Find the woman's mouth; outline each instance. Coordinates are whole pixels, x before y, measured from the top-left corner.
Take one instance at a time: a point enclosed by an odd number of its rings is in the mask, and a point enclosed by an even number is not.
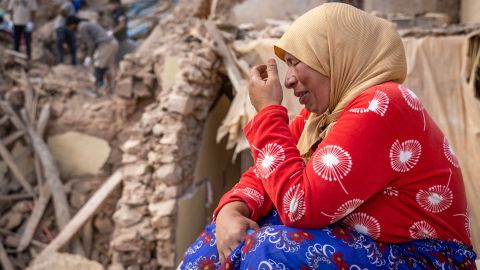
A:
[[[306,101],[307,95],[308,97],[308,92],[304,92],[299,96],[299,100],[300,104],[303,104],[304,105]]]

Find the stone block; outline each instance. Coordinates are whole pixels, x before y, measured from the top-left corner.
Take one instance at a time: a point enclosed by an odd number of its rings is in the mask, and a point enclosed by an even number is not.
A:
[[[122,163],[125,164],[134,163],[138,161],[138,157],[134,155],[131,155],[127,153],[124,153],[122,156]]]
[[[127,140],[121,147],[121,150],[126,153],[133,154],[134,154],[138,151],[135,150],[141,145],[141,141],[140,140],[136,140],[132,139],[131,140]]]
[[[139,163],[141,164],[128,164],[124,166],[123,167],[122,169],[124,177],[130,177],[141,176],[151,172],[151,167],[149,164],[143,163]]]
[[[177,94],[171,94],[168,98],[166,103],[165,106],[168,111],[178,113],[185,116],[189,115],[193,112],[194,108],[194,103],[192,99],[186,96],[182,96]]]
[[[168,164],[165,164],[156,169],[154,173],[154,178],[157,181],[165,183],[170,184],[178,183],[182,178],[182,169],[178,166],[172,163]]]
[[[133,251],[140,252],[142,249],[143,244],[137,231],[131,230],[129,230],[115,236],[113,240],[111,242],[111,246],[114,250],[122,252],[126,252]]]
[[[143,216],[144,216],[145,211],[145,207],[139,206],[141,207],[132,207],[125,204],[120,204],[120,208],[114,213],[113,218],[113,219],[117,225],[119,225],[123,227],[129,227],[141,221]]]
[[[158,123],[154,125],[152,129],[152,133],[157,136],[158,136],[162,135],[165,129],[165,127],[161,124]]]
[[[165,135],[160,139],[160,143],[166,145],[173,145],[178,143],[178,141],[179,137],[177,133],[170,132],[170,133],[163,134]]]
[[[149,204],[148,209],[151,214],[153,217],[157,217],[168,216],[173,214],[176,213],[176,209],[177,205],[176,200],[172,199],[173,200],[168,200]]]
[[[175,265],[175,256],[174,252],[168,253],[158,253],[157,251],[157,255],[156,257],[158,264],[164,267],[174,267]]]
[[[176,80],[177,75],[179,72],[179,63],[178,57],[174,56],[167,56],[164,61],[163,69],[161,74],[162,90],[165,91],[174,85]]]
[[[133,82],[132,77],[128,77],[123,79],[118,82],[117,83],[115,87],[115,92],[118,96],[126,98],[131,98],[133,95]]]
[[[48,145],[51,152],[55,159],[58,161],[61,174],[66,177],[71,177],[98,174],[110,155],[111,149],[107,141],[96,137],[76,132],[71,131],[69,132],[49,137],[48,140]]]
[[[127,181],[129,182],[124,182],[124,186],[121,201],[122,203],[130,205],[139,205],[146,204],[147,202],[147,188],[145,185],[138,181]]]
[[[167,216],[154,216],[151,221],[153,227],[156,228],[162,228],[169,227],[174,225],[171,217]]]
[[[155,239],[158,240],[170,240],[172,237],[172,228],[161,228],[163,229],[158,229],[155,235]]]

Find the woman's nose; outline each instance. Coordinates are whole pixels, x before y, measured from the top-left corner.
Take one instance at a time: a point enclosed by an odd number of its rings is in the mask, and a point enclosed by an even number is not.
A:
[[[284,82],[284,86],[288,89],[292,89],[297,81],[297,79],[295,75],[291,70],[292,69],[288,69],[286,73],[286,74]]]

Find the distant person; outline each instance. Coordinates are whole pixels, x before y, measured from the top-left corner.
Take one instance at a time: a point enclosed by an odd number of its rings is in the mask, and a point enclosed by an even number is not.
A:
[[[56,62],[59,64],[64,62],[64,44],[67,43],[71,57],[71,64],[75,66],[77,62],[76,55],[76,38],[75,33],[69,30],[65,25],[66,18],[70,16],[76,15],[78,10],[75,6],[73,0],[64,2],[61,6],[58,14],[55,20],[54,24],[56,35]]]
[[[71,16],[66,19],[66,25],[68,29],[74,32],[78,31],[80,33],[81,37],[86,43],[88,47],[88,51],[87,56],[84,61],[84,65],[90,66],[93,58],[94,73],[96,89],[94,94],[98,95],[100,89],[105,87],[104,80],[106,76],[108,83],[108,92],[110,92],[112,84],[111,76],[108,71],[111,66],[113,65],[118,48],[118,41],[112,36],[108,35],[107,31],[96,23],[85,21],[75,16]]]
[[[36,0],[10,0],[8,7],[8,11],[10,12],[10,17],[13,23],[14,43],[14,50],[18,52],[20,51],[20,42],[23,35],[26,48],[28,60],[31,60],[31,46],[32,36],[31,34],[34,28],[35,13],[38,7]]]
[[[116,38],[119,43],[119,49],[116,56],[115,62],[120,62],[126,54],[132,52],[135,48],[135,43],[128,39],[127,31],[128,19],[125,8],[122,4],[121,0],[110,0],[111,8],[111,15],[113,22],[113,29],[109,32]]]

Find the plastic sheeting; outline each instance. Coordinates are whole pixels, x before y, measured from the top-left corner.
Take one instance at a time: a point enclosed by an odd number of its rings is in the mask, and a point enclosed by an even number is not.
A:
[[[479,63],[480,49],[480,37],[479,33],[467,36],[426,37],[422,38],[405,38],[404,43],[406,51],[408,67],[407,79],[405,84],[417,94],[432,117],[446,136],[456,154],[462,169],[467,196],[469,203],[470,225],[472,240],[476,251],[480,253],[480,106],[480,102],[475,96],[475,71]]]

